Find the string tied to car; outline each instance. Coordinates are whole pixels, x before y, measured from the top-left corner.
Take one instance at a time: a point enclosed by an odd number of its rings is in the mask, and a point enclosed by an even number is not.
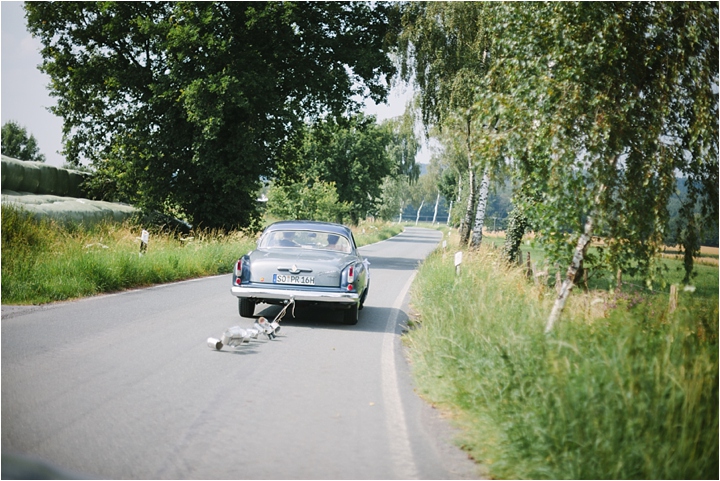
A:
[[[221,350],[223,346],[227,346],[235,348],[249,343],[251,339],[257,339],[260,334],[265,335],[269,341],[275,339],[281,328],[279,323],[285,315],[289,307],[292,306],[292,316],[295,317],[295,300],[292,296],[280,312],[275,317],[272,321],[268,321],[265,317],[261,317],[254,323],[252,328],[245,329],[240,326],[234,326],[227,329],[222,335],[220,339],[211,337],[206,340],[209,348],[216,350]]]

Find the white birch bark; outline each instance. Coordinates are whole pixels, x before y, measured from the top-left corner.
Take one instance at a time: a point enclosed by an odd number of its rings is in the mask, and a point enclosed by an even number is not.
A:
[[[424,200],[423,200],[418,210],[417,211],[416,221],[415,226],[419,225],[418,224],[420,213],[421,210],[424,204]]]
[[[467,244],[471,227],[472,214],[475,201],[475,196],[476,194],[474,173],[471,168],[469,171],[469,190],[468,203],[463,222],[461,226],[461,232],[460,245],[462,246]]]
[[[478,195],[479,196],[478,201],[472,238],[471,247],[477,248],[481,245],[483,233],[482,232],[484,224],[489,187],[489,178],[487,170],[483,175]]]
[[[432,223],[434,225],[436,221],[438,209],[440,195],[439,191],[438,193],[435,205],[433,218]]]
[[[585,248],[591,239],[593,223],[592,217],[588,216],[585,226],[584,232],[579,238],[572,261],[567,271],[566,276],[561,286],[559,293],[547,322],[545,330],[545,334],[549,333],[560,316],[564,307],[566,301],[574,284],[574,279],[576,275],[584,256]]]
[[[446,225],[449,226],[452,212],[453,205],[453,201],[451,199],[448,211],[448,215]]]

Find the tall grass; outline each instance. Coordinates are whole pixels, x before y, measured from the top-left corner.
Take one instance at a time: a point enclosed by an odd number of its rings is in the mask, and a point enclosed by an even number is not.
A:
[[[460,443],[497,478],[606,479],[718,479],[718,298],[705,299],[688,292],[681,295],[679,309],[669,314],[666,298],[615,296],[603,291],[574,291],[554,335],[545,337],[542,330],[554,296],[553,290],[529,283],[520,269],[506,267],[492,251],[465,253],[460,276],[455,276],[452,253],[436,252],[423,264],[413,287],[413,305],[419,314],[419,328],[410,330],[407,341],[419,389],[430,401],[452,410],[464,432]]]
[[[356,226],[351,227],[355,241],[359,246],[363,246],[384,240],[392,237],[403,231],[403,227],[400,225],[387,222],[377,221],[368,221],[366,220],[361,222]]]
[[[184,240],[172,235],[152,234],[145,254],[140,256],[138,238],[142,229],[129,223],[121,224],[107,223],[91,227],[65,226],[49,221],[39,221],[16,207],[2,205],[2,303],[7,304],[37,304],[86,296],[130,288],[229,272],[235,259],[250,250],[255,241],[238,233],[227,235],[217,232],[201,232]]]
[[[124,224],[108,223],[88,227],[60,224],[50,221],[40,221],[15,206],[3,204],[2,209],[2,303],[7,304],[38,304],[87,296],[124,289],[230,272],[233,262],[255,246],[255,240],[238,232],[229,234],[215,231],[194,232],[193,237],[181,238],[156,232],[152,233],[147,251],[141,257],[139,251],[139,238],[142,228],[129,222]],[[402,227],[380,222],[364,222],[354,229],[357,244],[362,245],[388,238],[400,232]]]

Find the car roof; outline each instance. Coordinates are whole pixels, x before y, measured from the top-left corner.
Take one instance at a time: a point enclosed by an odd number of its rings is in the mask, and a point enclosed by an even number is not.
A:
[[[314,230],[328,232],[342,235],[347,237],[352,238],[352,234],[350,229],[343,225],[334,223],[315,221],[296,220],[292,221],[281,221],[272,224],[265,229],[265,232],[284,230]]]

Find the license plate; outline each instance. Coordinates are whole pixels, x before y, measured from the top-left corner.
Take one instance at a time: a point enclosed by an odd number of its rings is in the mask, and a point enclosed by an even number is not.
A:
[[[309,285],[315,285],[314,277],[310,276],[293,275],[275,274],[273,276],[273,283],[284,284]]]

